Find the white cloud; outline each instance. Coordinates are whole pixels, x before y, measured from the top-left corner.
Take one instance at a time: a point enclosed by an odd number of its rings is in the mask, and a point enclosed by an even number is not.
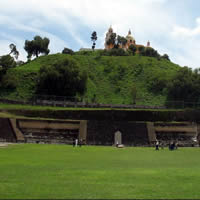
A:
[[[170,34],[171,38],[171,43],[174,43],[174,56],[178,64],[184,65],[195,68],[200,67],[200,60],[199,56],[200,48],[199,44],[200,42],[200,18],[198,18],[194,21],[196,21],[196,26],[192,28],[191,27],[179,26],[175,26]]]
[[[10,16],[10,20],[14,20],[27,21],[33,16],[38,17],[34,22],[39,20],[42,17],[67,27],[69,30],[77,28],[73,21],[68,21],[69,17],[74,17],[79,20],[79,22],[89,26],[90,27],[102,27],[106,28],[112,24],[118,27],[121,33],[126,33],[129,27],[134,29],[136,26],[140,25],[145,28],[148,27],[157,27],[158,20],[164,20],[165,17],[159,9],[161,5],[166,1],[164,0],[124,0],[123,2],[120,0],[100,0],[102,1],[94,0],[75,0],[71,1],[67,0],[41,0],[28,0],[30,1],[22,0],[15,1],[11,0],[10,0],[0,2],[0,13],[6,13]],[[164,27],[163,23],[160,23],[159,26]],[[159,18],[156,16],[159,14]]]
[[[196,27],[197,28],[191,29],[186,27],[176,26],[175,25],[174,29],[172,33],[171,32],[172,36],[177,37],[184,39],[185,38],[189,38],[197,36],[200,36],[200,25]]]
[[[24,41],[21,39],[12,35],[3,33],[0,33],[0,37],[3,38],[4,38],[4,40],[0,40],[0,55],[5,55],[9,53],[10,51],[9,45],[12,43],[16,45],[17,46],[17,50],[20,52],[19,59],[20,60],[26,60],[26,54],[22,46],[21,45]]]
[[[8,40],[0,40],[1,47],[0,50],[0,55],[4,55],[9,53],[9,47],[10,41]]]
[[[145,44],[150,39],[153,48],[154,46],[159,52],[169,54],[172,60],[183,65],[189,65],[193,67],[197,66],[200,62],[200,58],[187,48],[192,48],[199,51],[200,18],[196,18],[196,26],[192,29],[187,26],[180,25],[178,18],[175,13],[166,6],[176,1],[177,10],[179,9],[178,4],[181,0],[177,1],[165,0],[105,0],[44,0],[19,0],[15,1],[11,0],[1,1],[0,3],[0,26],[2,34],[0,34],[0,49],[5,49],[5,44],[9,44],[14,40],[18,45],[24,56],[27,54],[23,51],[24,40],[33,38],[25,38],[24,33],[30,37],[36,34],[43,36],[49,37],[51,42],[50,45],[51,53],[59,52],[65,47],[75,48],[72,44],[77,44],[74,46],[85,47],[91,46],[90,35],[93,30],[98,30],[98,48],[103,48],[105,34],[109,26],[112,25],[115,31],[121,35],[126,35],[130,28],[138,44]],[[22,35],[15,36],[16,29]],[[88,40],[84,35],[88,32]],[[190,41],[185,42],[186,38]],[[1,26],[6,28],[2,30]],[[8,33],[9,37],[5,37]]]

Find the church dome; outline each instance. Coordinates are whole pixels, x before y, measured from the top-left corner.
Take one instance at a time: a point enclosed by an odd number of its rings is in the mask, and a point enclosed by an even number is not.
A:
[[[133,41],[131,42],[135,41],[134,37],[131,35],[131,31],[129,29],[128,35],[126,37],[127,41]]]

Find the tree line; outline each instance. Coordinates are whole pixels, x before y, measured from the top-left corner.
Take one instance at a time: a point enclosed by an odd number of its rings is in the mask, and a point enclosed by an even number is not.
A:
[[[61,61],[56,61],[53,63],[46,65],[44,65],[40,68],[37,79],[37,86],[36,93],[39,94],[53,95],[62,96],[73,97],[77,95],[83,95],[86,89],[87,78],[87,74],[81,71],[78,63],[72,58],[66,58]],[[7,54],[0,57],[0,84],[1,88],[8,89],[16,89],[16,78],[7,73],[8,69],[13,68],[24,63],[18,61],[19,52],[14,44],[10,44],[10,52]],[[41,54],[48,55],[50,51],[48,47],[51,40],[45,37],[43,38],[39,36],[35,36],[32,41],[26,40],[25,43],[24,48],[28,55],[27,54],[28,63],[34,55],[36,58]],[[72,50],[65,47],[62,53],[73,54]]]

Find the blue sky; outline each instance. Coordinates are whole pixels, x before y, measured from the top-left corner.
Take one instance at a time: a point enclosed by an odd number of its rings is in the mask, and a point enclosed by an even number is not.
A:
[[[172,61],[182,66],[188,66],[192,68],[200,68],[200,58],[199,54],[200,50],[200,0],[106,0],[17,0],[0,0],[0,56],[9,52],[9,43],[15,43],[20,53],[20,59],[26,60],[26,53],[23,49],[25,40],[31,40],[36,35],[50,38],[50,52],[53,53],[61,52],[65,46],[74,50],[77,50],[82,47],[91,47],[90,37],[93,30],[97,31],[98,39],[97,44],[97,48],[104,48],[104,42],[105,34],[111,24],[117,34],[126,36],[130,28],[132,30],[132,34],[135,38],[137,44],[145,44],[149,39],[152,47],[162,54],[167,53],[170,57]]]

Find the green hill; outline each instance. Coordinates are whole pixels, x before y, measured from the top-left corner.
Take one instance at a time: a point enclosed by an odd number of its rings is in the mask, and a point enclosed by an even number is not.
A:
[[[165,59],[159,60],[155,58],[136,55],[137,56],[100,56],[95,53],[90,55],[75,55],[57,54],[45,56],[42,56],[28,63],[18,67],[10,69],[7,71],[8,76],[12,77],[16,84],[16,89],[1,89],[0,92],[1,97],[12,99],[28,99],[33,97],[36,91],[37,75],[41,66],[50,64],[67,57],[72,57],[80,64],[81,70],[85,70],[88,74],[87,91],[83,98],[86,101],[90,102],[94,101],[99,103],[128,104],[133,102],[132,92],[136,93],[137,100],[137,104],[154,105],[162,105],[166,98],[165,84],[177,71],[181,67]]]

